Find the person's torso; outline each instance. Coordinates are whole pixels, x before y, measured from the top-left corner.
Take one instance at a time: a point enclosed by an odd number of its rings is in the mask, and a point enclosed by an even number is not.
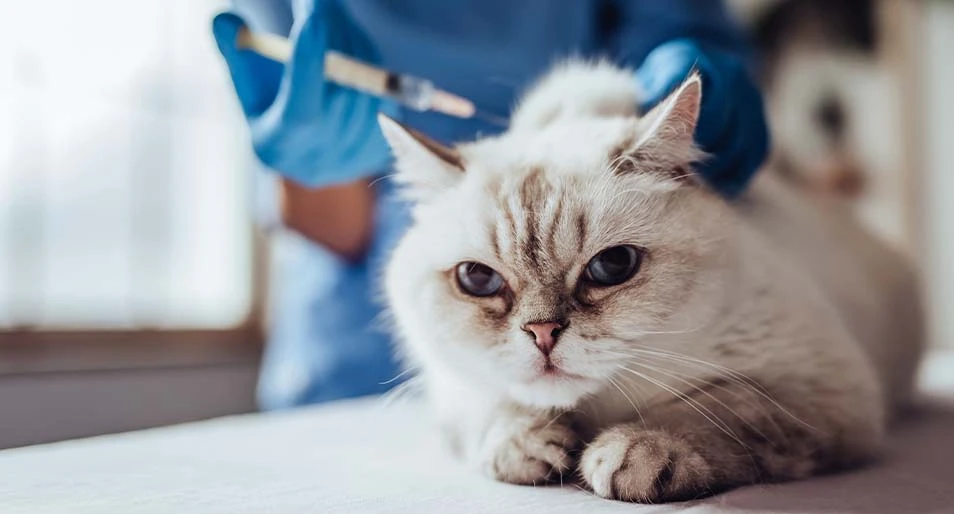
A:
[[[554,2],[550,0],[482,0],[478,2],[434,2],[430,0],[341,0],[345,9],[378,52],[381,66],[397,72],[407,73],[431,80],[440,88],[472,100],[480,109],[496,116],[507,117],[523,89],[558,59],[572,55],[590,55],[600,47],[601,1]],[[502,128],[475,120],[461,120],[435,113],[420,113],[405,109],[402,113],[403,121],[437,139],[449,142],[469,139],[478,134],[493,134]]]

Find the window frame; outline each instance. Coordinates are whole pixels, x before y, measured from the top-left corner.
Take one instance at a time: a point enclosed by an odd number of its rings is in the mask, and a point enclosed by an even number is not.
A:
[[[0,377],[76,372],[163,369],[258,364],[265,342],[265,315],[267,268],[267,241],[265,235],[249,220],[252,232],[252,300],[248,316],[240,325],[223,329],[156,329],[148,328],[120,329],[24,327],[0,330]]]

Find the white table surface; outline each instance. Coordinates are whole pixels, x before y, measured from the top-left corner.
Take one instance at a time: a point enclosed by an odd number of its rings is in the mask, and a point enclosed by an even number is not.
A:
[[[399,402],[386,407],[378,400],[352,401],[282,413],[239,416],[157,429],[0,451],[0,514],[166,513],[189,514],[388,512],[443,513],[471,512],[516,513],[598,513],[621,512],[758,513],[954,514],[954,354],[932,358],[923,379],[924,390],[932,399],[928,408],[892,432],[889,455],[879,464],[859,471],[782,485],[746,487],[707,500],[671,505],[634,505],[602,500],[574,486],[534,487],[504,485],[477,476],[448,459],[423,422],[421,407],[413,403]]]

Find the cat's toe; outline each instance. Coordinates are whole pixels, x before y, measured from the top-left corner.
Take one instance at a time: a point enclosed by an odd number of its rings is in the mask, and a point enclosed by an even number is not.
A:
[[[559,423],[553,423],[540,427],[529,427],[503,434],[491,441],[484,463],[484,471],[495,479],[516,484],[542,484],[558,480],[565,474],[572,470],[575,464],[573,453],[578,443],[578,437],[570,427]]]
[[[706,460],[686,442],[680,438],[661,431],[641,430],[628,427],[615,427],[604,432],[585,450],[581,463],[581,475],[595,493],[603,497],[627,501],[644,502],[676,501],[702,495],[709,488],[714,477]]]

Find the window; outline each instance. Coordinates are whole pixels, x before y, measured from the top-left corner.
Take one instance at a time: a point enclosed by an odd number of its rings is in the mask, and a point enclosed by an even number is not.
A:
[[[205,0],[49,0],[41,2],[4,2],[0,7],[0,325],[3,332],[174,331],[226,331],[248,326],[255,316],[255,242],[250,213],[251,154],[230,83],[210,32],[211,18],[224,2]]]

